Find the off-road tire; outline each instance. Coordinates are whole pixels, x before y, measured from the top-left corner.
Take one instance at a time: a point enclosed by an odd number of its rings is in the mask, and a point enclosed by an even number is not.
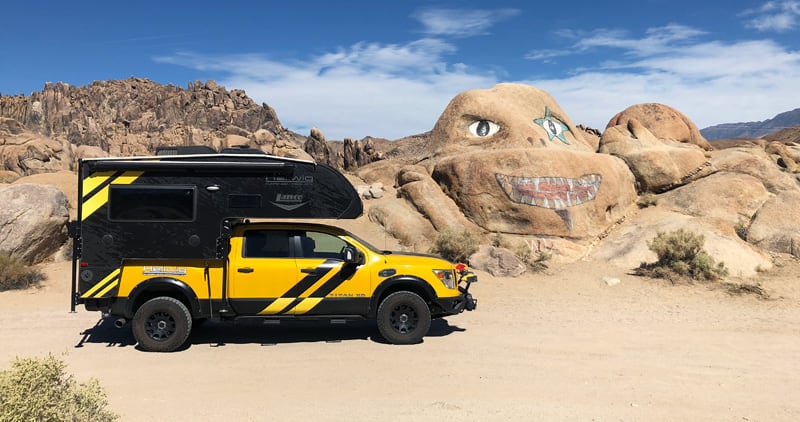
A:
[[[156,352],[171,352],[177,349],[185,343],[192,329],[192,320],[190,312],[182,302],[172,297],[156,297],[144,303],[135,313],[132,323],[132,332],[141,349]]]
[[[388,295],[379,306],[377,314],[377,324],[380,334],[389,342],[393,344],[412,344],[419,343],[428,332],[431,325],[431,315],[430,310],[425,301],[417,294],[407,291],[400,291]]]

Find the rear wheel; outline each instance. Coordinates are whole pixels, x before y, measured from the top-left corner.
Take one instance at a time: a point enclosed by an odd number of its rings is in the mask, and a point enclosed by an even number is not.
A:
[[[192,320],[190,312],[182,302],[172,297],[158,297],[148,301],[141,306],[134,315],[132,326],[133,335],[142,349],[147,351],[164,352],[170,352],[175,350],[185,343],[192,328]]]
[[[431,325],[431,317],[430,310],[424,300],[418,295],[412,292],[400,291],[391,294],[384,299],[379,306],[377,314],[377,324],[381,335],[389,342],[395,344],[410,344],[419,343],[428,332]]]

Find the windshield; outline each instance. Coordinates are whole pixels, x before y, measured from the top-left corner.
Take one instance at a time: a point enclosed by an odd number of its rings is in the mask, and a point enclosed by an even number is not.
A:
[[[390,254],[392,251],[383,250],[374,246],[362,238],[361,238],[346,230],[342,230],[347,236],[352,238],[372,251],[376,253],[385,254]]]

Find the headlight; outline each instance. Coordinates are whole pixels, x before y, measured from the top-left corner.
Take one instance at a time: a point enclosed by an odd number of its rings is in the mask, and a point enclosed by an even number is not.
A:
[[[438,279],[449,289],[455,289],[455,276],[452,270],[433,270],[433,272]]]

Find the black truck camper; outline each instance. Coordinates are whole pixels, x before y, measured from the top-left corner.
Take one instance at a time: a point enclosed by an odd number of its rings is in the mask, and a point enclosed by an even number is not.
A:
[[[258,150],[234,149],[217,152],[207,147],[173,147],[160,149],[155,156],[82,159],[79,163],[78,209],[77,220],[69,225],[74,240],[72,310],[78,304],[86,304],[87,309],[104,309],[103,301],[116,294],[114,280],[124,259],[204,260],[224,269],[232,226],[243,219],[351,219],[360,216],[363,210],[360,198],[353,186],[343,175],[328,165],[268,155]]]

